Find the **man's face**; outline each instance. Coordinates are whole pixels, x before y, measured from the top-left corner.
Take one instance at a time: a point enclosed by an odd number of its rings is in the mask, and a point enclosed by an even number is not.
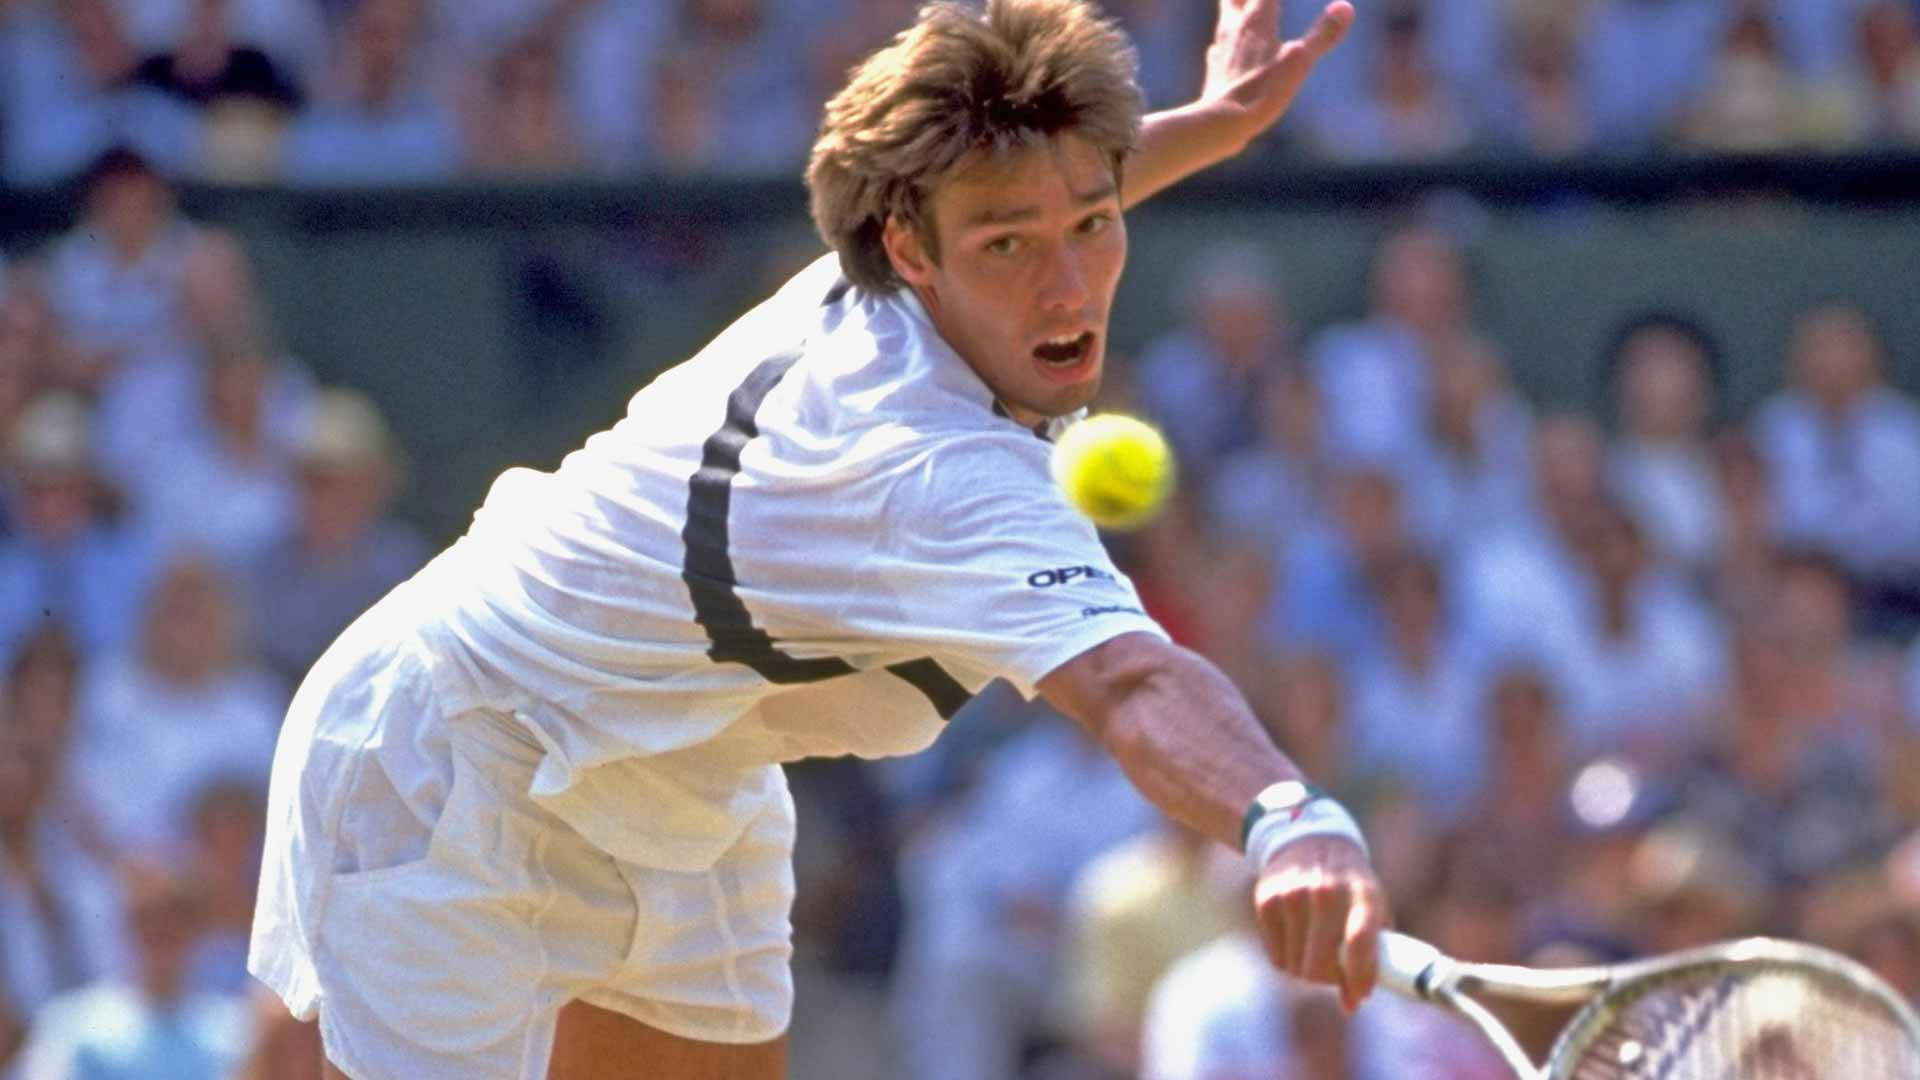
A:
[[[935,190],[927,206],[938,241],[938,262],[912,227],[890,218],[885,239],[894,267],[922,299],[939,334],[965,359],[1017,421],[1030,425],[1080,409],[1097,394],[1102,374],[1110,309],[1128,249],[1116,182],[1109,160],[1081,137],[1065,133],[1032,147],[962,165]]]

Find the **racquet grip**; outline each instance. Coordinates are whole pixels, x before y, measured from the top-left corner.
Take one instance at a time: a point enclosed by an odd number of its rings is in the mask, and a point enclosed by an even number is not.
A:
[[[1377,957],[1379,985],[1397,994],[1416,1000],[1427,1000],[1431,986],[1430,974],[1447,959],[1438,949],[1418,939],[1390,930],[1382,930],[1379,935]]]

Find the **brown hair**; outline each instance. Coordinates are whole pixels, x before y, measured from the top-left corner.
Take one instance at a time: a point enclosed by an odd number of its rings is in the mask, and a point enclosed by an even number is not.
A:
[[[885,252],[881,236],[890,215],[915,228],[937,261],[939,248],[926,209],[935,184],[975,151],[1001,152],[1069,131],[1086,139],[1112,160],[1117,183],[1123,158],[1137,141],[1143,102],[1136,84],[1137,57],[1125,34],[1086,0],[989,0],[980,14],[952,0],[942,0],[923,7],[915,24],[855,68],[846,87],[829,101],[807,172],[812,214],[821,237],[838,252],[843,270],[854,285],[884,293],[902,285]]]

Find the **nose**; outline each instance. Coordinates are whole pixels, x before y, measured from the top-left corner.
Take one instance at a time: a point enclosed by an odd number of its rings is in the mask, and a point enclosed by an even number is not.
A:
[[[1079,253],[1068,244],[1056,249],[1044,268],[1037,297],[1048,311],[1075,312],[1084,306],[1089,296],[1088,277]]]

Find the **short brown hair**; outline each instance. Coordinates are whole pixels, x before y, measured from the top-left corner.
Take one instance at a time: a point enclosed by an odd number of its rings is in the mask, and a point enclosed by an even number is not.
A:
[[[901,286],[881,241],[887,218],[895,215],[918,230],[937,259],[938,249],[925,210],[935,183],[974,152],[1011,150],[1069,130],[1086,139],[1112,160],[1117,183],[1122,161],[1137,141],[1143,102],[1136,83],[1137,57],[1125,34],[1086,0],[988,0],[983,13],[949,0],[925,6],[914,24],[854,69],[847,86],[829,101],[807,172],[812,214],[822,238],[839,253],[842,268],[854,285],[886,293]]]

